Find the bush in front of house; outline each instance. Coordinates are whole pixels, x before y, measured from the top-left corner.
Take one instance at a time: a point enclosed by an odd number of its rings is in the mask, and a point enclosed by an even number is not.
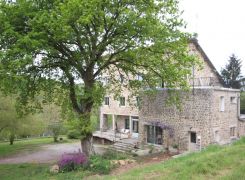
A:
[[[103,156],[99,155],[94,155],[90,157],[88,168],[90,171],[101,174],[109,174],[109,173],[113,167],[113,166],[110,160],[103,158]]]
[[[104,174],[109,174],[110,172],[116,165],[111,162],[114,160],[121,160],[129,158],[127,157],[129,156],[123,153],[119,153],[115,151],[108,150],[107,152],[106,152],[102,155],[94,155],[90,157],[88,166],[87,166],[89,170],[95,172],[95,173]]]
[[[88,160],[85,154],[80,152],[77,153],[63,154],[58,164],[59,166],[59,170],[62,172],[66,172],[75,170],[79,168],[80,167],[85,167],[87,165],[88,161]]]
[[[80,135],[81,136],[79,131],[77,130],[69,130],[67,134],[68,139],[80,139]]]
[[[102,156],[104,159],[113,160],[118,160],[127,159],[129,155],[123,154],[125,153],[120,153],[116,151],[109,150],[105,152]]]

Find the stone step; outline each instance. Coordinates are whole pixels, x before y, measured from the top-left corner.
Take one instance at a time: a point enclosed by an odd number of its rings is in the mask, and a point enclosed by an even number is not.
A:
[[[135,148],[135,144],[133,143],[129,143],[121,141],[119,141],[115,143],[109,148],[112,150],[120,152],[128,153],[135,149],[134,146]]]
[[[112,147],[111,146],[110,150],[124,153],[130,153],[132,151],[124,149],[119,149]]]
[[[130,151],[134,149],[132,148],[124,147],[116,146],[112,146],[112,148],[117,149],[125,150],[126,151]]]
[[[129,145],[116,143],[112,145],[122,147],[134,148],[134,145]]]

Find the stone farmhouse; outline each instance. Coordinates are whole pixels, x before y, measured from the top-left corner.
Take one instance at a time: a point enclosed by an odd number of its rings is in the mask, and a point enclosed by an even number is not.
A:
[[[118,100],[113,99],[113,94],[108,94],[105,98],[104,104],[100,108],[100,132],[95,132],[94,136],[107,138],[112,141],[118,141],[124,138],[129,138],[141,145],[153,145],[157,147],[167,147],[170,145],[175,146],[182,150],[186,150],[193,151],[198,150],[210,144],[227,144],[245,134],[245,122],[240,117],[240,90],[226,88],[219,74],[201,47],[196,40],[192,40],[189,45],[190,52],[196,54],[205,66],[200,71],[194,67],[190,79],[191,90],[187,92],[178,89],[172,90],[165,88],[158,88],[156,94],[152,95],[142,95],[140,103],[140,107],[130,104],[127,99],[131,93],[125,89]],[[173,92],[178,93],[181,100],[179,109],[174,105],[170,105],[166,102]],[[139,104],[139,98],[135,97],[134,103]]]

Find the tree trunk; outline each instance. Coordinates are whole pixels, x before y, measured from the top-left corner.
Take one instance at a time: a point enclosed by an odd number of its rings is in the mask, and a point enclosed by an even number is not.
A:
[[[91,135],[87,135],[86,137],[81,139],[81,142],[82,152],[88,157],[94,154],[95,153],[94,150],[93,145],[93,141],[92,143],[93,138],[92,133]]]
[[[14,145],[13,144],[15,138],[15,135],[12,133],[11,133],[9,138],[10,142],[10,145]]]
[[[53,136],[54,142],[58,142],[58,136]]]

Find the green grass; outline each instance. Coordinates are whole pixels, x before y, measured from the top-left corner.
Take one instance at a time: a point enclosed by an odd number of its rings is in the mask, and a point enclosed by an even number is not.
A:
[[[13,145],[9,145],[9,142],[1,142],[0,145],[0,158],[15,154],[16,154],[22,151],[31,151],[35,150],[42,145],[46,144],[50,144],[54,143],[52,137],[47,137],[43,138],[36,138],[25,140],[15,141]],[[71,142],[73,141],[69,140],[63,138],[64,140],[59,143]]]
[[[80,180],[84,178],[86,176],[88,176],[89,172],[85,171],[75,171],[67,173],[51,174],[49,172],[49,165],[41,164],[15,164],[9,165],[5,164],[7,165],[0,165],[0,179],[3,180],[69,180]]]
[[[121,179],[125,180],[130,179],[166,179],[173,180],[178,179],[185,180],[194,179],[192,180],[213,179],[221,179],[228,180],[245,179],[245,138],[244,138],[230,146],[221,147],[219,146],[211,146],[202,152],[190,154],[176,159],[172,159],[165,162],[142,166],[137,167],[137,166],[122,174],[114,176],[109,175],[105,176],[99,175],[90,177],[90,179],[112,179],[114,180]],[[49,165],[41,164],[18,164],[16,165],[0,165],[0,179],[3,180],[47,180],[61,180],[65,179],[74,180],[82,179],[90,175],[94,174],[93,170],[89,171],[80,170],[66,173],[52,174],[49,173]]]
[[[119,176],[104,176],[103,179],[170,179],[168,180],[179,179],[184,180],[195,179],[199,180],[206,179],[226,179],[224,180],[233,179],[245,179],[245,137],[231,146],[222,147],[218,146],[211,146],[205,150],[199,153],[190,154],[186,156],[160,163],[147,166],[143,168],[135,168]]]

